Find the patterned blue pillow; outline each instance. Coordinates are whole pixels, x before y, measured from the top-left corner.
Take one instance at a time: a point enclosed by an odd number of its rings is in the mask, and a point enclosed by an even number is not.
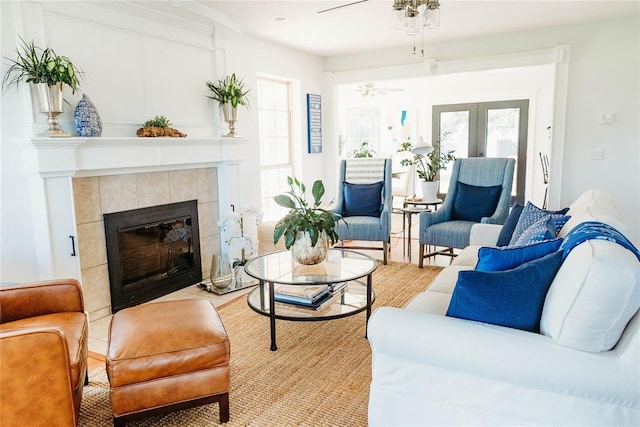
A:
[[[519,218],[509,243],[509,247],[515,245],[518,240],[523,233],[532,226],[537,223],[542,219],[544,219],[544,224],[548,220],[550,215],[555,214],[560,214],[564,215],[568,210],[568,207],[559,211],[549,211],[539,208],[530,202],[527,202]],[[554,236],[550,238],[556,237]]]
[[[570,217],[560,214],[551,214],[542,217],[523,232],[513,245],[510,244],[508,247],[528,245],[533,243],[556,238],[559,231],[564,225]]]

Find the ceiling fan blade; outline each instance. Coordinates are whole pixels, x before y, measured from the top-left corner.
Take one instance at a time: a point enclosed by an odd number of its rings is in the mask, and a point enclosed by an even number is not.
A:
[[[318,11],[317,13],[322,13],[345,7],[368,1],[369,0],[359,0],[353,2],[341,5],[326,9]]]

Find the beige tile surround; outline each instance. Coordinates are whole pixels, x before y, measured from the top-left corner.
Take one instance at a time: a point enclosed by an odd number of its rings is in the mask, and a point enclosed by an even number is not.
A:
[[[220,252],[220,234],[217,225],[219,208],[217,168],[201,168],[195,169],[77,178],[73,178],[73,188],[78,239],[78,246],[85,303],[91,321],[106,317],[111,313],[110,300],[110,293],[103,214],[196,199],[198,203],[198,211],[203,277],[208,277],[210,268],[210,260],[213,255]]]

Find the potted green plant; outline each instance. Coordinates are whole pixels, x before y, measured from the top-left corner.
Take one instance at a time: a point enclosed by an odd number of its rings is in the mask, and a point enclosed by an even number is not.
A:
[[[335,229],[336,223],[342,216],[320,207],[322,197],[326,191],[321,180],[316,180],[312,186],[313,204],[309,205],[305,198],[306,188],[297,178],[287,177],[287,182],[290,187],[290,191],[274,197],[275,202],[279,205],[290,209],[289,213],[276,224],[274,231],[274,245],[282,238],[284,238],[285,247],[292,250],[293,257],[300,263],[309,265],[321,262],[325,259],[327,248],[327,239],[333,244],[339,239]]]
[[[141,128],[137,129],[136,136],[141,137],[187,137],[187,135],[174,128],[171,127],[171,123],[167,117],[163,116],[155,116],[154,118],[146,121]]]
[[[54,50],[48,47],[43,49],[35,45],[34,41],[28,42],[21,38],[21,44],[16,49],[17,59],[4,58],[11,63],[4,75],[2,83],[4,90],[13,85],[18,86],[22,83],[29,83],[38,103],[38,108],[41,113],[47,114],[48,118],[49,130],[42,135],[46,136],[71,136],[59,128],[57,117],[63,110],[63,85],[69,86],[74,94],[78,88],[82,75],[82,71],[76,67],[68,57],[56,54]]]
[[[409,166],[414,165],[418,176],[422,183],[424,200],[430,201],[437,199],[437,195],[439,184],[439,174],[441,170],[446,170],[447,164],[452,161],[455,161],[456,157],[453,154],[455,150],[441,151],[441,139],[436,139],[433,143],[432,151],[424,150],[429,146],[422,144],[418,144],[415,148],[409,140],[401,144],[397,152],[411,152],[414,157],[402,159],[400,163],[404,166]],[[446,133],[443,137],[445,139]]]
[[[235,123],[237,120],[237,107],[240,105],[249,108],[250,104],[248,94],[251,89],[245,89],[245,85],[242,79],[237,78],[234,72],[230,75],[220,79],[216,82],[207,81],[206,84],[211,93],[207,97],[218,102],[223,113],[224,119],[229,125],[229,133],[224,137],[235,137]]]
[[[377,153],[369,147],[369,143],[367,141],[363,141],[360,146],[348,153],[348,157],[353,158],[372,158],[377,156]]]

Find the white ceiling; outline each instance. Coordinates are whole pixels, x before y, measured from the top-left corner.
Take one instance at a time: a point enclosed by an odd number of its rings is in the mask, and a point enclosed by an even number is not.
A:
[[[400,46],[412,47],[413,39],[400,31],[393,30],[390,26],[393,0],[371,0],[323,13],[316,13],[320,10],[349,3],[353,0],[246,1],[201,0],[195,2],[201,10],[213,9],[212,14],[230,19],[229,25],[244,34],[302,51],[325,57]],[[441,29],[425,31],[424,43],[503,33],[561,25],[611,19],[634,14],[639,16],[640,0],[617,1],[609,0],[590,1],[574,0],[553,1],[547,0],[528,1],[522,0],[441,0]],[[287,22],[276,22],[270,18],[279,15],[288,17]],[[185,3],[189,0],[168,0],[175,6]]]

